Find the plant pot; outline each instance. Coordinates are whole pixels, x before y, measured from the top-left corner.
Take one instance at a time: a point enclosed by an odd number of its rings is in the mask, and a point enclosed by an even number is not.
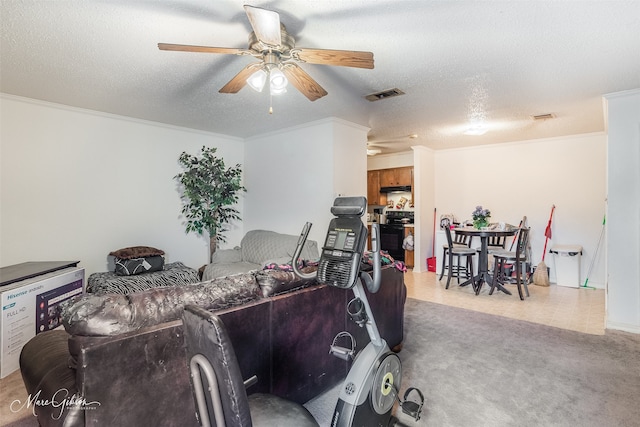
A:
[[[487,227],[488,227],[488,222],[485,220],[475,220],[473,223],[475,229],[481,230]]]

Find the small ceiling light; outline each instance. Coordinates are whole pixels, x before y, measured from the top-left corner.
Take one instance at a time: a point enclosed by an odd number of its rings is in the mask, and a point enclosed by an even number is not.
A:
[[[379,149],[367,149],[367,155],[369,156],[373,156],[381,153],[381,150]]]
[[[264,87],[267,78],[267,74],[264,69],[260,69],[255,72],[247,79],[247,83],[250,87],[260,93]]]
[[[286,92],[286,88],[288,81],[285,76],[280,69],[276,68],[270,69],[270,91],[272,95],[279,94]]]
[[[466,135],[472,135],[477,136],[482,135],[486,133],[488,129],[486,125],[481,123],[477,123],[472,125],[463,133]]]

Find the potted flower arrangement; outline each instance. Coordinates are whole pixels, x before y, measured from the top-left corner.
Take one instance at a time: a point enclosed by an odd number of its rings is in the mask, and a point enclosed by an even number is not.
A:
[[[481,229],[488,226],[488,221],[491,216],[491,212],[487,209],[483,209],[482,206],[476,206],[475,210],[472,212],[473,224],[476,229]]]

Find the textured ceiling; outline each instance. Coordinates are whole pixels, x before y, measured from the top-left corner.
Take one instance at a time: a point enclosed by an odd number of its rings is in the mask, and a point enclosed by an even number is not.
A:
[[[329,94],[312,103],[291,86],[286,94],[272,97],[274,114],[268,114],[270,99],[268,92],[258,93],[246,87],[237,94],[219,94],[218,90],[253,59],[229,55],[159,51],[157,42],[246,48],[250,26],[240,1],[234,0],[47,0],[33,1],[1,0],[0,5],[1,34],[0,55],[1,91],[10,94],[244,138],[328,117],[337,117],[371,128],[370,139],[379,141],[398,140],[381,146],[385,152],[407,150],[413,144],[438,149],[604,131],[602,94],[640,88],[640,1],[461,1],[291,0],[255,1],[250,4],[277,11],[299,47],[372,51],[376,64],[373,70],[305,64],[301,65]],[[463,135],[471,117],[485,118],[490,130],[482,136]],[[407,94],[373,103],[364,99],[364,95],[396,87]],[[552,112],[556,119],[534,122],[529,116]],[[414,133],[419,137],[411,140],[404,136]]]

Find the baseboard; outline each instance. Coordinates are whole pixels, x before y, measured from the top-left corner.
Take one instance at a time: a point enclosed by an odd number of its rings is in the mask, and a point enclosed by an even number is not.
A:
[[[605,328],[608,329],[615,330],[637,334],[640,334],[640,325],[627,324],[627,323],[612,322],[607,320]]]

